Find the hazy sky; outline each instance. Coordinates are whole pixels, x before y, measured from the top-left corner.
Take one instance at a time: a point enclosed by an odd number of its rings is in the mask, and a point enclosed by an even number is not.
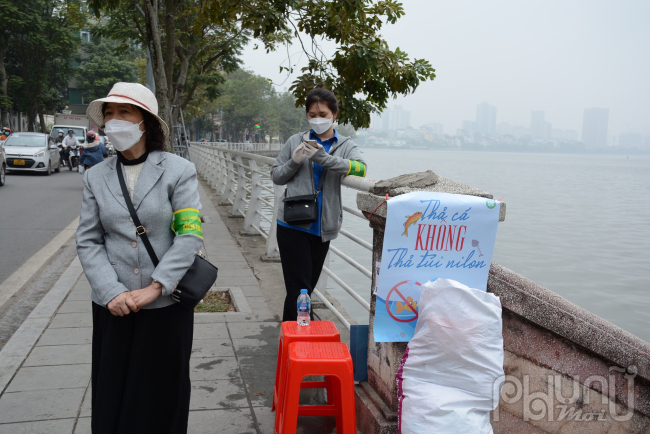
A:
[[[477,104],[486,101],[497,107],[497,123],[506,122],[515,125],[529,126],[531,110],[543,110],[554,128],[575,129],[581,134],[583,109],[593,107],[610,108],[609,135],[616,135],[625,131],[650,133],[650,0],[601,1],[597,0],[460,0],[450,1],[428,0],[403,0],[405,15],[396,24],[384,27],[382,33],[392,50],[398,46],[412,57],[428,59],[436,70],[437,78],[420,86],[414,94],[389,101],[389,107],[399,105],[412,112],[411,121],[413,128],[428,122],[441,122],[446,133],[454,133],[463,120],[475,120]],[[278,67],[287,57],[286,50],[268,55],[262,50],[255,51],[250,44],[243,57],[246,67],[281,84],[278,89],[287,89],[293,79],[279,74]],[[305,59],[297,55],[292,58],[300,66],[304,65]],[[288,51],[293,54],[301,50],[295,44]]]

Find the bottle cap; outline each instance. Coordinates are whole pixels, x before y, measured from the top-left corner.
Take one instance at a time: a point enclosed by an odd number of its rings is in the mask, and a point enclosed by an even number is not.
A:
[[[308,293],[308,290],[306,289],[301,289],[301,294],[304,293]]]

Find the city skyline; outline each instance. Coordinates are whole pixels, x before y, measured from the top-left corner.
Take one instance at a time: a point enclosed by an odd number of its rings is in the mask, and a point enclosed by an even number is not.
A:
[[[443,123],[447,132],[460,128],[463,120],[475,120],[476,106],[485,101],[497,108],[497,124],[503,122],[529,128],[531,112],[537,110],[545,111],[545,120],[556,129],[581,131],[584,108],[598,107],[610,109],[608,134],[616,138],[622,133],[650,134],[650,83],[644,75],[650,68],[650,57],[642,55],[638,49],[640,41],[650,40],[650,28],[644,22],[650,14],[650,2],[635,0],[625,2],[603,1],[597,4],[584,0],[565,2],[557,0],[534,0],[516,3],[504,0],[489,2],[469,0],[461,6],[457,3],[432,0],[410,0],[402,3],[406,14],[394,25],[385,25],[381,32],[390,47],[401,47],[413,58],[428,59],[436,70],[437,78],[432,82],[422,84],[413,94],[389,101],[388,106],[400,105],[411,113],[411,123],[417,126],[433,121]],[[278,65],[287,66],[287,49],[265,55],[262,50],[254,51],[251,44],[244,52],[244,63],[258,73],[273,80],[279,90],[289,88],[295,76],[278,73]],[[291,64],[297,72],[307,62],[297,53]],[[335,53],[331,45],[323,44],[323,52],[330,57]],[[288,49],[291,55],[300,51],[298,45]]]

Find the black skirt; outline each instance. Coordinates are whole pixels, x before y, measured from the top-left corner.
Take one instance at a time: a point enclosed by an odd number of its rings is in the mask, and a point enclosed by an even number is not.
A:
[[[92,382],[92,433],[97,434],[157,433],[182,434],[187,433],[191,388],[189,373],[193,334],[193,311],[177,304],[157,309],[142,309],[138,312],[121,317],[112,315],[109,310],[93,303]]]

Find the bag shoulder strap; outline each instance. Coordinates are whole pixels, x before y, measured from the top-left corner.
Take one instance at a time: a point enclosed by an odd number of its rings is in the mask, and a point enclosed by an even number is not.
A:
[[[126,204],[136,229],[136,234],[141,238],[150,257],[155,267],[158,265],[159,261],[155,252],[147,236],[145,227],[141,224],[131,200],[125,181],[123,172],[122,163],[118,161],[116,167],[116,169],[120,185]]]

